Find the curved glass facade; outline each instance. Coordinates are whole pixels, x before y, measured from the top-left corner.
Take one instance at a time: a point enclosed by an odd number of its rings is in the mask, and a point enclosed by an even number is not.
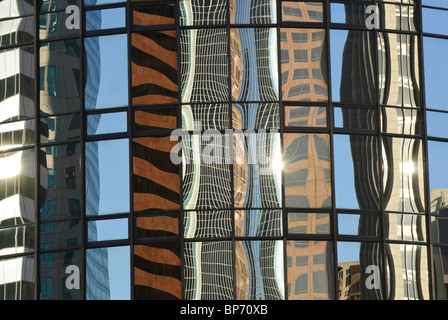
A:
[[[177,0],[163,1],[113,0],[0,0],[0,300],[448,300],[448,172],[444,163],[448,158],[448,68],[444,62],[448,54],[448,7],[443,0],[348,1],[226,0]]]

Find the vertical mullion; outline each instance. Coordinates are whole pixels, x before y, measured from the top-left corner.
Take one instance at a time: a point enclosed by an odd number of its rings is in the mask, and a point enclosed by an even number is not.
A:
[[[34,291],[34,296],[36,300],[40,300],[40,191],[39,193],[40,187],[40,65],[39,26],[40,28],[39,19],[40,6],[36,1],[34,11],[34,29],[35,27],[34,36],[34,64],[35,82],[34,86],[35,92],[34,91],[35,107],[35,153],[35,180],[34,184],[35,210],[35,223],[34,227],[35,233],[34,235],[35,239],[35,262],[34,260],[35,268],[35,273],[34,278],[35,282]]]
[[[86,132],[85,97],[86,70],[85,66],[86,62],[84,58],[86,55],[84,43],[85,29],[85,23],[84,0],[80,0],[80,32],[79,36],[80,46],[80,64],[81,68],[80,101],[80,114],[81,122],[80,120],[81,154],[81,172],[82,176],[81,183],[81,192],[80,196],[81,200],[81,256],[82,277],[81,288],[82,300],[87,300],[87,266],[86,251],[88,232],[88,226],[86,216],[86,170],[85,159],[86,161],[85,150]]]

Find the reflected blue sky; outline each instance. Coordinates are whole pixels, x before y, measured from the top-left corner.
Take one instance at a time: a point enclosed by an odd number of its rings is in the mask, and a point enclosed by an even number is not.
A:
[[[115,28],[121,28],[126,26],[126,8],[122,8],[104,9],[102,10],[86,11],[86,30],[91,31],[90,27],[93,25],[88,23],[91,18],[95,19],[94,15],[101,14],[101,25],[96,28],[101,30]]]
[[[444,35],[448,35],[448,11],[444,10],[431,9],[427,8],[423,8],[422,12],[423,18],[423,32],[426,33],[439,34]]]
[[[424,60],[425,82],[426,107],[435,109],[448,110],[448,64],[446,60],[448,56],[448,40],[426,37],[425,36],[423,41],[424,47]]]
[[[448,1],[446,0],[422,0],[422,5],[432,6],[437,7],[444,8],[448,8]]]

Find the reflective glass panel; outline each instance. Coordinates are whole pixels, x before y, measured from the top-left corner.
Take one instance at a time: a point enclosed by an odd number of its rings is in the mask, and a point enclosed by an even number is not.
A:
[[[34,50],[32,46],[24,46],[24,47],[2,50],[0,50],[0,65],[3,65],[0,69],[0,123],[31,118],[35,117],[35,77]]]
[[[297,106],[285,106],[285,111],[284,116],[285,126],[290,127],[327,127],[327,107],[319,107]]]
[[[60,10],[64,10],[70,5],[74,5],[79,6],[79,4],[80,0],[37,0],[40,5],[40,11],[43,12],[55,11]],[[27,2],[29,0],[20,0],[23,2]]]
[[[0,5],[0,19],[11,18],[19,16],[30,15],[34,14],[34,1],[22,0],[19,0],[15,1],[3,1]]]
[[[90,216],[117,213],[124,213],[129,212],[129,142],[126,138],[119,140],[114,140],[87,142],[85,147],[86,149],[86,213]]]
[[[277,5],[275,0],[263,0],[254,2],[250,1],[242,0],[230,0],[230,16],[231,24],[268,24],[277,22],[277,12],[276,7]]]
[[[233,147],[234,163],[234,206],[238,208],[271,208],[280,207],[282,202],[281,185],[281,176],[283,164],[281,157],[280,133],[240,133],[236,132],[234,135]]]
[[[31,300],[35,299],[35,269],[34,255],[29,256],[19,257],[12,258],[0,259],[0,286],[3,290],[0,290],[0,300]]]
[[[40,111],[41,115],[47,115],[62,114],[80,111],[81,80],[80,47],[80,42],[76,39],[65,40],[40,44]]]
[[[93,114],[87,116],[87,134],[92,135],[107,134],[114,133],[127,132],[127,112],[118,112],[120,113],[115,113]]]
[[[387,240],[414,241],[426,241],[426,218],[424,215],[410,214],[406,214],[386,213],[385,222],[388,233],[386,234]]]
[[[447,217],[443,216],[440,216],[436,217],[431,217],[431,241],[437,243],[448,244],[448,221]]]
[[[381,109],[381,119],[382,131],[387,133],[391,133],[407,135],[418,135],[422,134],[422,128],[423,124],[422,111],[417,109],[397,108],[388,108],[386,107]],[[428,130],[433,130],[433,129],[428,126]]]
[[[283,223],[281,210],[235,210],[235,237],[267,237],[282,236],[283,232],[282,223]]]
[[[35,22],[33,16],[26,17],[6,20],[0,22],[0,47],[14,45],[21,45],[26,43],[33,42],[34,38]],[[3,15],[3,11],[1,14],[0,15]]]
[[[282,28],[280,32],[280,51],[281,69],[282,99],[286,101],[328,101],[327,61],[327,57],[325,30],[321,29]]]
[[[147,138],[136,138],[133,142],[133,171],[134,211],[138,212],[160,210],[180,210],[180,167],[171,160],[171,152],[177,148],[178,141],[171,141],[169,137],[149,137]]]
[[[277,30],[274,28],[241,28],[237,29],[233,28],[230,32],[230,38],[232,81],[232,99],[235,101],[275,101],[279,99],[278,88],[278,67],[277,44]]]
[[[233,220],[232,219],[232,212],[229,210],[216,210],[212,211],[188,211],[184,212],[184,238],[210,238],[231,237],[233,228],[232,227]]]
[[[4,228],[0,229],[0,256],[4,256],[12,254],[17,254],[29,252],[34,251],[35,245],[34,241],[35,239],[35,230],[33,225],[27,225],[23,226],[8,228]],[[0,280],[0,287],[2,282]]]
[[[90,6],[99,5],[108,4],[119,3],[126,2],[126,0],[85,0],[84,3],[85,6]]]
[[[90,11],[86,11],[86,31],[101,30],[115,28],[120,28],[125,27],[126,23],[126,8],[115,8],[113,9],[96,10]]]
[[[448,15],[448,11],[444,10],[440,10],[427,8],[422,8],[423,22],[423,32],[427,33],[443,35],[448,35],[448,21],[447,23]]]
[[[0,124],[0,151],[16,148],[18,148],[31,145],[35,143],[36,132],[35,131],[35,120],[30,120],[26,121],[22,121],[3,124]]]
[[[331,3],[331,22],[336,23],[349,24],[347,25],[365,28],[366,26],[366,17],[365,13],[367,12],[367,8],[369,4],[335,3]]]
[[[81,147],[79,143],[75,144],[59,145],[46,147],[41,149],[45,156],[41,163],[40,168],[41,199],[40,214],[41,219],[52,219],[66,217],[80,217],[81,183]]]
[[[153,4],[138,6],[133,6],[133,22],[134,26],[141,26],[164,25],[175,25],[174,13],[175,15],[175,5],[171,3],[165,4]]]
[[[285,201],[286,207],[321,208],[327,208],[331,207],[331,169],[329,135],[323,134],[307,134],[285,133],[283,136],[283,154]]]
[[[448,275],[448,247],[439,247],[433,246],[433,261],[435,282],[435,286],[436,298],[439,300],[447,300],[448,296],[448,293],[446,289],[446,280],[445,280]]]
[[[383,252],[381,243],[369,242],[346,242],[338,241],[337,246],[338,276],[339,285],[338,290],[339,300],[383,300],[383,289],[382,270],[383,260]],[[367,284],[372,285],[370,289]]]
[[[393,300],[425,300],[429,299],[430,294],[428,276],[428,259],[426,246],[406,244],[387,244],[388,264],[388,269],[387,280],[389,295],[388,299]]]
[[[357,103],[370,104],[375,104],[377,100],[375,73],[376,75],[375,53],[372,49],[374,47],[374,38],[372,32],[353,30],[348,31],[344,30],[331,30],[330,34],[331,40],[331,50],[332,100],[336,102],[348,103],[359,104]]]
[[[40,250],[54,250],[63,248],[67,248],[79,246],[81,243],[81,228],[80,219],[67,221],[49,222],[40,224]]]
[[[179,242],[165,242],[163,243],[154,243],[134,246],[134,269],[133,273],[134,285],[134,299],[139,300],[175,300],[182,299],[181,266],[181,255]]]
[[[128,106],[128,71],[127,48],[127,34],[114,35],[85,38],[84,42],[86,53],[86,65],[87,63],[85,90],[85,106],[86,110]]]
[[[376,214],[338,214],[338,231],[339,235],[377,237],[381,234],[381,225],[380,216]]]
[[[123,218],[121,219],[116,219],[98,220],[88,221],[88,242],[115,240],[124,239],[128,238],[128,218]]]
[[[234,103],[232,107],[232,123],[234,129],[280,129],[280,114],[279,105],[276,103],[249,103],[245,104],[239,103]]]
[[[183,26],[208,25],[214,25],[225,24],[228,18],[227,5],[228,0],[209,0],[205,1],[189,0],[179,0],[180,18],[180,25]]]
[[[169,31],[150,31],[137,33],[133,33],[131,37],[132,80],[132,99],[133,105],[154,105],[172,103],[177,103],[178,99],[178,62],[176,50],[177,50],[177,34],[174,29]]]
[[[82,265],[81,250],[76,250],[72,251],[66,251],[46,253],[40,255],[39,264],[40,262],[40,300],[81,300],[81,289],[75,289],[69,290],[66,285],[67,278],[70,274],[66,272],[69,266],[75,270],[72,274],[79,274],[79,284],[83,282],[82,275]]]
[[[236,300],[285,300],[284,283],[283,241],[267,240],[263,241],[237,241],[235,247],[236,289]]]
[[[425,211],[425,197],[424,186],[426,174],[424,172],[423,143],[421,140],[415,139],[385,137],[383,140],[383,152],[382,156],[383,164],[383,203],[386,210],[405,212],[417,213]]]
[[[324,12],[323,3],[307,1],[282,1],[282,18],[283,22],[323,22]]]
[[[73,115],[48,117],[40,119],[40,135],[41,143],[50,143],[59,142],[77,139],[80,139],[80,129],[81,123],[80,118],[80,114],[71,114]]]
[[[130,248],[127,246],[121,246],[117,247],[100,248],[92,249],[87,249],[86,254],[86,300],[129,300],[131,288],[130,266]]]
[[[73,22],[76,20],[67,19],[71,16],[64,11],[54,12],[44,13],[39,15],[39,40],[47,40],[61,37],[76,36],[80,34],[80,29],[74,28],[67,28],[68,21]]]
[[[446,125],[448,122],[448,113],[434,112],[427,111],[426,114],[427,126],[427,130],[428,136],[435,137],[444,138],[448,138],[448,126]]]
[[[380,98],[380,103],[391,106],[414,107],[421,107],[420,84],[419,76],[420,77],[418,36],[390,33],[378,33],[378,54],[379,76]]]
[[[136,132],[142,132],[154,130],[161,129],[173,130],[177,128],[177,108],[172,107],[168,108],[154,108],[136,111],[134,115],[134,127]]]
[[[22,224],[35,221],[35,179],[36,175],[34,161],[35,163],[35,154],[34,150],[23,150],[14,152],[0,153],[0,226],[10,226],[18,224]]]
[[[426,107],[428,108],[448,111],[448,90],[446,90],[446,84],[448,81],[448,64],[443,63],[448,55],[448,40],[426,37],[424,37],[423,41],[424,57],[425,87]]]
[[[288,218],[288,234],[331,234],[330,227],[330,215],[327,213],[314,213],[292,212],[288,212],[287,216]]]
[[[418,9],[414,6],[403,5],[395,4],[379,4],[379,19],[381,28],[395,30],[409,31],[416,32],[417,30],[417,23]]]
[[[229,74],[228,57],[227,51],[228,41],[227,29],[223,28],[218,29],[212,28],[204,29],[189,29],[180,31],[180,69],[182,97],[182,102],[186,103],[193,102],[229,102],[229,82],[228,78]]]
[[[184,262],[183,266],[184,286],[184,299],[189,300],[234,300],[233,275],[233,253],[231,241],[208,241],[206,242],[186,242],[184,245]],[[242,255],[235,254],[238,257],[244,258],[244,251],[239,251]],[[247,263],[242,266],[247,268]]]
[[[431,6],[442,8],[448,8],[448,2],[447,4],[445,0],[422,0],[422,5]]]
[[[231,174],[230,165],[232,161],[231,153],[232,143],[229,135],[223,135],[218,134],[206,134],[200,135],[196,134],[183,136],[181,141],[183,170],[182,176],[183,184],[183,205],[185,210],[206,209],[223,209],[232,207],[232,197]]]
[[[335,128],[339,128],[361,130],[375,130],[377,127],[377,113],[375,108],[363,108],[341,107],[334,107],[334,124]]]
[[[335,299],[334,294],[335,279],[334,272],[333,243],[325,241],[286,241],[287,277],[288,300],[331,300]]]
[[[373,210],[379,209],[378,162],[378,142],[376,136],[358,135],[334,135],[334,153],[336,204],[338,208],[354,209]]]
[[[179,235],[179,221],[178,214],[170,214],[160,215],[157,214],[149,216],[138,216],[136,219],[136,228],[137,226],[136,235],[137,238],[150,238],[171,237]]]
[[[182,128],[189,131],[196,130],[207,130],[212,129],[223,130],[229,128],[229,104],[193,104],[189,105],[182,105]]]
[[[448,173],[446,169],[446,164],[448,157],[448,143],[443,142],[429,141],[428,144],[428,156],[429,176],[430,200],[431,206],[430,210],[432,214],[439,215],[447,215],[447,210],[444,209],[447,203],[448,189]]]

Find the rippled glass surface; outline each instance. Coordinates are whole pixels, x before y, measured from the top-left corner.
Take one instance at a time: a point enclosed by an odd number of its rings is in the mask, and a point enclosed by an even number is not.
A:
[[[386,213],[385,222],[388,232],[386,235],[386,240],[413,241],[426,241],[426,217],[423,215],[412,214],[408,214]]]
[[[80,0],[38,0],[38,2],[40,6],[40,11],[43,12],[55,11],[60,10],[64,10],[70,5],[75,5],[79,6],[79,4]],[[27,0],[22,0],[22,2],[27,2]]]
[[[93,114],[87,116],[87,135],[95,135],[116,133],[125,132],[127,131],[127,112],[118,112],[120,113],[115,113]]]
[[[186,29],[180,31],[180,64],[181,90],[182,102],[186,103],[193,102],[229,102],[229,72],[227,48],[228,46],[228,38],[227,29],[223,28],[208,28],[206,29]]]
[[[271,210],[263,209],[261,210],[235,210],[235,237],[268,237],[281,236],[283,235],[282,218],[282,210]]]
[[[32,118],[35,116],[35,77],[34,50],[32,46],[22,46],[24,47],[2,50],[0,50],[0,65],[6,67],[1,69],[0,84],[0,123]]]
[[[86,212],[88,216],[130,212],[129,211],[129,143],[128,139],[122,139],[118,140],[111,140],[90,142],[86,143]]]
[[[80,111],[81,81],[80,41],[76,39],[70,39],[68,40],[50,42],[41,44],[40,49],[40,111],[41,115],[47,115],[62,114]]]
[[[67,22],[70,15],[63,11],[58,12],[53,12],[43,13],[39,15],[39,40],[48,40],[57,38],[62,37],[76,36],[80,34],[80,29],[74,28],[67,28]]]
[[[35,230],[33,225],[25,225],[16,227],[4,228],[0,229],[0,256],[4,256],[12,254],[17,254],[29,252],[34,251],[35,245]],[[0,285],[2,283],[0,280]]]
[[[22,0],[18,0],[14,1],[3,1],[0,5],[0,19],[11,18],[19,16],[30,15],[34,14],[34,1]],[[49,0],[44,0],[47,1]]]
[[[117,219],[97,220],[89,221],[87,226],[88,230],[88,240],[89,242],[113,240],[126,239],[128,238],[128,218],[123,218],[121,219]]]
[[[45,155],[44,161],[41,162],[40,171],[41,196],[40,215],[41,219],[52,219],[66,217],[80,217],[81,199],[81,147],[79,143],[72,144],[51,146],[40,149]]]
[[[315,213],[293,212],[288,212],[287,216],[288,228],[288,234],[298,234],[302,235],[309,234],[330,234],[330,215],[327,213]]]
[[[336,206],[339,208],[353,209],[374,210],[379,209],[378,163],[379,159],[378,152],[378,141],[375,136],[361,135],[334,135],[334,158],[335,174]]]
[[[134,287],[134,299],[139,300],[177,300],[182,299],[181,264],[181,255],[179,242],[164,242],[162,243],[154,243],[134,246],[134,267],[133,271]]]
[[[112,9],[106,9],[100,10],[86,11],[86,31],[102,30],[116,28],[121,28],[126,26],[126,8],[116,8]]]
[[[0,300],[30,300],[35,299],[35,262],[34,255],[18,257],[4,259],[0,259],[0,286],[3,288],[0,291]]]
[[[325,134],[311,134],[285,133],[283,136],[283,154],[285,201],[286,207],[319,208],[327,208],[331,207],[331,199],[332,195],[331,186],[331,166],[329,136]]]
[[[230,30],[230,38],[232,81],[232,99],[235,101],[274,101],[278,100],[278,68],[277,45],[277,30],[273,28],[241,28]]]
[[[81,228],[80,219],[67,221],[49,222],[40,224],[40,250],[54,250],[63,248],[67,248],[79,246],[81,243]]]
[[[177,103],[179,97],[178,92],[178,62],[176,50],[177,50],[177,34],[175,30],[167,31],[152,31],[133,33],[131,37],[132,82],[132,99],[133,105],[157,105],[162,104]]]
[[[383,139],[383,184],[384,188],[383,199],[384,206],[386,210],[405,212],[417,213],[425,211],[425,202],[424,183],[425,179],[422,141],[417,139],[397,138],[388,137]]]
[[[114,247],[87,249],[86,254],[86,300],[129,300],[131,295],[130,256],[130,250],[129,246]]]
[[[10,149],[18,148],[22,147],[29,146],[35,143],[36,136],[35,121],[33,120],[28,120],[26,121],[21,121],[8,123],[4,124],[0,124],[0,150],[3,151]]]
[[[80,115],[78,114],[71,114],[73,115],[60,116],[48,117],[40,119],[40,128],[41,136],[40,134],[41,143],[50,143],[66,141],[77,139],[80,139],[81,132],[80,128],[81,124]]]
[[[134,118],[134,127],[137,132],[142,132],[155,130],[159,129],[166,130],[173,130],[177,128],[177,111],[175,107],[171,107],[167,108],[154,108],[135,111]]]
[[[388,108],[386,107],[381,109],[381,119],[382,131],[388,133],[400,134],[405,135],[421,135],[423,131],[422,127],[423,123],[422,111],[417,109],[403,108]],[[441,129],[434,126],[428,126],[427,130],[430,132]],[[429,119],[431,115],[427,112],[427,117],[428,125],[431,120]]]
[[[436,298],[440,300],[445,300],[448,298],[448,294],[446,290],[445,279],[448,275],[448,247],[438,247],[434,246],[432,250],[433,250],[433,258],[434,276],[436,280],[435,285]]]
[[[283,253],[283,241],[265,240],[263,241],[237,241],[235,245],[236,289],[236,300],[285,300],[284,286]]]
[[[282,1],[282,22],[323,22],[324,17],[324,13],[323,4],[318,2],[304,1]]]
[[[19,45],[32,42],[34,41],[35,27],[35,21],[33,16],[32,16],[18,18],[0,21],[0,29],[1,33],[0,40],[0,47],[14,45]],[[3,11],[1,14],[0,15],[3,15]]]
[[[379,237],[381,233],[381,223],[379,215],[375,214],[338,214],[338,235],[356,236]]]
[[[280,114],[279,105],[276,103],[234,103],[232,107],[232,124],[234,129],[280,129]]]
[[[281,68],[282,99],[286,101],[328,101],[328,83],[326,61],[327,57],[325,29],[282,28],[280,32],[280,44],[281,48],[280,52]]]
[[[327,127],[327,108],[325,107],[294,106],[285,106],[285,111],[284,116],[285,126],[290,127]]]
[[[193,0],[179,0],[180,18],[180,25],[183,26],[208,25],[218,25],[226,23],[228,18],[227,4],[228,0],[209,0],[205,1]]]
[[[136,138],[133,142],[133,182],[134,180],[133,195],[134,211],[139,212],[161,210],[180,210],[180,167],[172,161],[171,156],[172,150],[177,150],[178,141],[171,141],[170,137],[149,137],[147,138]]]
[[[325,241],[286,241],[287,267],[287,288],[288,300],[334,300],[334,288],[335,284],[333,254],[333,243]]]
[[[82,265],[81,250],[74,250],[70,251],[65,251],[46,253],[41,254],[39,258],[40,268],[40,300],[81,300],[81,290],[79,289],[67,290],[66,281],[69,274],[65,272],[69,266],[74,267],[79,271],[82,269]],[[81,284],[83,280],[82,272],[79,272],[80,279],[79,280]]]
[[[334,107],[334,124],[335,128],[351,129],[358,130],[367,130],[372,131],[377,128],[377,110],[374,108],[363,108],[341,107]]]
[[[105,36],[85,38],[84,43],[86,54],[86,65],[87,63],[85,90],[85,108],[88,110],[128,106],[128,71],[127,34],[119,34]],[[111,68],[112,64],[115,67]]]
[[[331,40],[331,49],[332,100],[336,102],[359,104],[375,104],[377,100],[375,73],[376,69],[374,45],[374,40],[373,33],[365,31],[352,30],[348,31],[344,30],[331,30],[330,34]]]
[[[448,158],[448,142],[428,141],[428,155],[429,177],[429,186],[431,209],[430,207],[431,214],[438,215],[447,215],[445,208],[448,202],[448,175],[446,170],[444,169]]]
[[[212,211],[188,211],[184,212],[184,222],[183,226],[184,230],[184,237],[189,239],[192,238],[215,238],[230,237],[232,234],[233,226],[232,212],[229,210],[214,210]]]
[[[176,8],[174,3],[169,3],[163,4],[149,4],[138,6],[133,6],[133,22],[134,26],[141,26],[164,25],[174,25],[175,21],[174,16]]]
[[[139,216],[136,219],[136,228],[137,226],[136,235],[137,238],[152,238],[173,237],[179,235],[179,221],[178,214],[166,214],[164,215],[158,214],[151,215]]]
[[[33,149],[4,153],[0,153],[0,226],[10,226],[20,224],[35,222],[35,182],[36,172],[34,163],[35,159],[35,153]]]
[[[222,130],[230,128],[229,121],[229,104],[192,104],[190,105],[182,105],[182,128],[189,131],[196,130],[207,130],[211,129]]]
[[[281,188],[281,173],[283,165],[281,159],[280,134],[276,133],[262,133],[235,133],[233,145],[234,162],[234,206],[238,208],[271,208],[280,207],[282,199]]]
[[[233,273],[234,275],[232,241],[206,241],[204,242],[186,242],[184,246],[184,262],[183,266],[184,286],[184,299],[189,300],[233,300],[234,296]],[[240,254],[236,253],[237,257],[244,258],[244,251],[241,249]],[[238,269],[239,260],[237,260],[236,264]]]
[[[389,267],[387,276],[388,280],[388,287],[389,295],[388,299],[393,300],[428,300],[430,293],[429,288],[428,271],[428,254],[426,246],[409,244],[388,244],[387,247],[388,267]]]
[[[338,280],[339,285],[338,290],[339,300],[381,300],[385,299],[382,275],[383,257],[383,252],[381,243],[371,242],[348,242],[338,241],[337,246]]]
[[[230,24],[268,24],[277,22],[277,5],[275,0],[248,1],[244,0],[230,0]]]

